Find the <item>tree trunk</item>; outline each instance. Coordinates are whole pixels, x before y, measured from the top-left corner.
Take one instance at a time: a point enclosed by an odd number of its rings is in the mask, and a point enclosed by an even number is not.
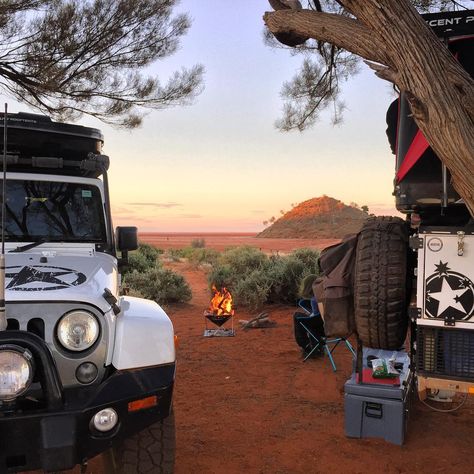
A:
[[[264,14],[264,20],[272,33],[290,32],[332,43],[375,63],[370,65],[379,77],[390,81],[407,94],[415,121],[433,149],[451,173],[454,186],[474,216],[474,125],[474,81],[425,23],[408,0],[340,0],[342,4],[354,15],[356,19],[306,10],[299,11],[283,10]]]

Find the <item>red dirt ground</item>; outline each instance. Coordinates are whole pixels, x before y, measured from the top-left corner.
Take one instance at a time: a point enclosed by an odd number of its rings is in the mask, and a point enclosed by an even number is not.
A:
[[[177,426],[176,474],[241,473],[261,474],[314,473],[419,473],[472,472],[472,441],[474,437],[474,404],[470,399],[460,411],[447,414],[436,413],[416,402],[410,419],[406,444],[401,447],[378,440],[347,439],[344,433],[344,403],[343,386],[351,371],[351,358],[348,351],[340,346],[334,354],[338,369],[334,374],[327,359],[312,359],[304,363],[294,339],[291,318],[294,308],[287,306],[270,306],[266,309],[277,324],[275,328],[243,330],[238,328],[234,338],[203,338],[204,321],[202,314],[209,301],[205,272],[192,268],[186,263],[173,263],[172,268],[184,275],[193,288],[193,300],[188,304],[174,305],[167,308],[180,341],[174,403]],[[90,462],[89,473],[102,473],[100,459]],[[248,319],[253,315],[237,307],[236,319]]]
[[[472,472],[471,464],[474,411],[474,404],[470,400],[460,411],[449,414],[435,413],[417,402],[412,413],[406,443],[402,448],[379,440],[346,439],[344,432],[344,405],[343,386],[351,371],[351,358],[349,352],[340,346],[334,354],[338,369],[334,374],[327,359],[303,361],[294,340],[291,318],[294,308],[285,306],[267,307],[271,318],[277,322],[277,327],[265,329],[238,330],[234,338],[202,338],[204,326],[202,312],[208,304],[209,296],[204,273],[181,263],[173,265],[174,269],[182,273],[192,285],[194,297],[190,304],[168,309],[180,341],[175,397],[175,409],[177,424],[177,444],[176,473],[302,473],[349,472],[353,473],[456,472]],[[248,319],[253,315],[237,308],[236,319]]]

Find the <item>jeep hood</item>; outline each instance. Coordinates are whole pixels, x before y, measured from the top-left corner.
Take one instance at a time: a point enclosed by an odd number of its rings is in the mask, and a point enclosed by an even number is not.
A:
[[[106,288],[110,290],[112,294],[118,298],[118,273],[115,259],[111,256],[91,250],[55,251],[35,250],[35,251],[20,253],[6,253],[6,302],[33,301],[72,301],[88,303],[93,305],[105,312],[110,309],[110,304],[105,301],[103,294]]]

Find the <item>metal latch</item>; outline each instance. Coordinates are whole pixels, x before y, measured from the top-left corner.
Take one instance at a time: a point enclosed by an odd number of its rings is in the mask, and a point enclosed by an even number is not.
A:
[[[465,232],[461,231],[459,231],[457,232],[458,238],[458,248],[457,255],[459,256],[463,256],[464,254],[464,242]]]
[[[105,288],[102,297],[106,300],[108,304],[110,304],[115,315],[119,314],[120,313],[120,309],[117,303],[118,300],[108,288]]]
[[[409,247],[414,250],[422,249],[423,247],[423,239],[419,237],[417,236],[419,235],[414,235],[409,237]]]

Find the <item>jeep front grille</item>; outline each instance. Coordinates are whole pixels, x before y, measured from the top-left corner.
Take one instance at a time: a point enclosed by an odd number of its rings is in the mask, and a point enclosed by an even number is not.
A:
[[[65,388],[80,385],[75,375],[78,366],[84,362],[93,362],[99,370],[96,382],[100,382],[105,373],[105,364],[107,352],[108,328],[103,314],[96,308],[86,304],[65,301],[67,302],[7,302],[7,330],[15,330],[26,331],[36,335],[46,342],[53,356],[62,383]],[[72,353],[64,349],[57,341],[56,330],[57,324],[60,318],[70,310],[82,309],[95,315],[100,325],[100,336],[92,348],[82,352]]]
[[[27,331],[32,333],[38,336],[43,340],[45,340],[45,324],[42,318],[31,318],[27,323]],[[20,330],[20,320],[12,318],[7,318],[7,330]]]

